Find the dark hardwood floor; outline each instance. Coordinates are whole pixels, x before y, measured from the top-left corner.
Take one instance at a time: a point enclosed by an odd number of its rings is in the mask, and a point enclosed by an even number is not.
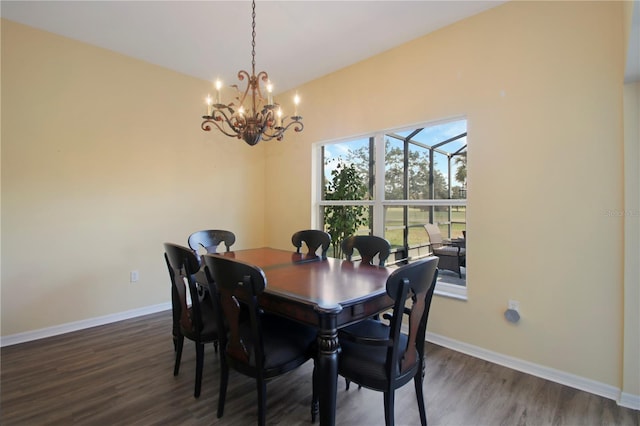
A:
[[[200,425],[247,425],[256,423],[256,389],[253,381],[236,373],[231,373],[224,418],[218,420],[215,415],[218,391],[218,355],[209,344],[206,350],[202,393],[199,399],[193,399],[195,356],[192,342],[186,340],[180,374],[176,378],[172,375],[174,356],[171,334],[171,315],[169,311],[1,349],[1,374],[0,425]],[[639,425],[640,412],[619,407],[612,401],[477,359],[428,343],[425,388],[428,423],[435,425]],[[310,425],[311,374],[312,361],[298,369],[270,382],[267,391],[267,424]],[[353,386],[349,391],[344,391],[344,379],[339,379],[337,425],[384,425],[382,394]],[[409,384],[396,393],[396,425],[417,425],[419,421],[413,385]]]

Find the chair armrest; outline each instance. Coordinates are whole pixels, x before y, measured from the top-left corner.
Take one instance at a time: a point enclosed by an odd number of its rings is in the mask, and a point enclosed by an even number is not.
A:
[[[393,315],[391,313],[387,312],[382,315],[383,319],[390,321],[393,317]],[[409,315],[411,314],[411,309],[406,307],[404,307],[403,312],[404,314]]]
[[[457,249],[458,256],[459,255],[460,255],[462,247],[458,245],[452,244],[448,244],[444,243],[443,242],[442,247],[453,248]]]

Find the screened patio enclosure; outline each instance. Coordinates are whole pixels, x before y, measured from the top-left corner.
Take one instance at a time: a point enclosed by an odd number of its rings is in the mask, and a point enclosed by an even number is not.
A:
[[[401,156],[401,168],[389,163],[385,173],[385,236],[396,250],[396,259],[400,261],[422,257],[431,253],[428,236],[424,228],[424,223],[432,223],[437,225],[444,239],[461,239],[466,228],[466,211],[467,183],[466,177],[467,145],[466,121],[463,132],[454,122],[432,127],[385,134],[387,140],[386,157]],[[402,194],[390,187],[397,174],[401,174],[402,184]]]
[[[361,138],[321,145],[322,167],[322,199],[318,202],[325,230],[331,233],[334,240],[338,241],[353,233],[383,236],[392,244],[393,253],[387,263],[402,263],[432,254],[429,239],[424,227],[426,223],[436,223],[444,239],[462,238],[466,230],[467,188],[467,133],[466,120],[461,119],[430,125],[377,133]],[[335,224],[350,223],[341,228]]]

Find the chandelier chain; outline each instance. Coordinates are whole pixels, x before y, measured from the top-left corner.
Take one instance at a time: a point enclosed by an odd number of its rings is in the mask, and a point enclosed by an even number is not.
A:
[[[256,29],[255,31],[256,25],[255,20],[256,16],[255,7],[255,1],[253,1],[252,4],[252,74],[255,75],[255,47]]]

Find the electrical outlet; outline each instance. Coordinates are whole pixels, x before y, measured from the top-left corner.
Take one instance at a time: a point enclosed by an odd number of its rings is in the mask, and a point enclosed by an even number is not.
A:
[[[509,300],[508,303],[508,309],[515,310],[513,311],[519,312],[519,301],[513,300]]]
[[[131,283],[138,282],[139,280],[139,272],[138,270],[134,270],[130,272],[130,281]]]

